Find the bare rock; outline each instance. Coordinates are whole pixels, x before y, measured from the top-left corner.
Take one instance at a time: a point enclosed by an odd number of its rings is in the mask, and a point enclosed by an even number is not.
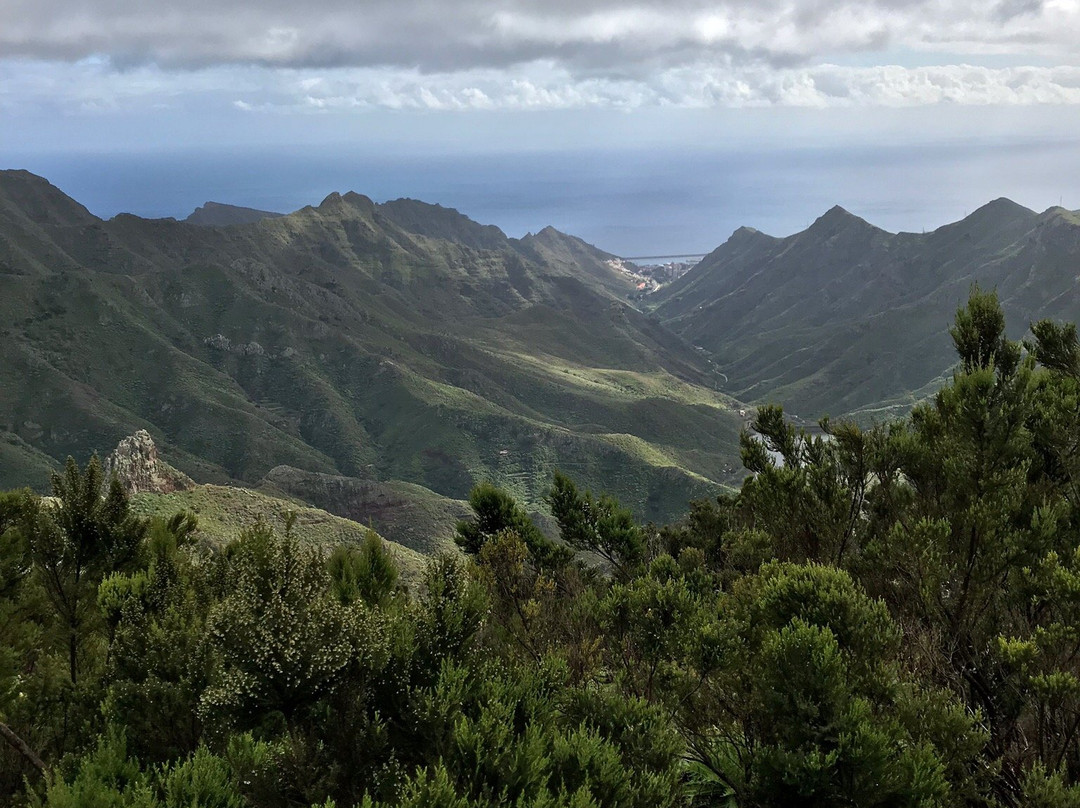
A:
[[[116,449],[104,462],[105,479],[109,481],[114,473],[128,494],[145,493],[169,493],[188,490],[195,486],[195,482],[187,475],[160,459],[156,446],[150,434],[145,430],[141,430],[121,440]]]

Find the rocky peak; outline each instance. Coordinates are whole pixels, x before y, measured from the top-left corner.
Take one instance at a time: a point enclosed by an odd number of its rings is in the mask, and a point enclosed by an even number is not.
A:
[[[141,430],[121,440],[117,447],[104,463],[105,480],[110,479],[115,474],[128,494],[147,493],[169,493],[192,489],[196,484],[188,476],[160,459],[156,446],[150,434],[145,430]]]
[[[860,217],[853,214],[837,204],[813,222],[808,228],[797,236],[811,236],[815,239],[824,240],[832,239],[841,236],[845,237],[862,236],[884,232]]]
[[[776,238],[752,227],[745,226],[741,226],[732,233],[728,240],[730,244],[746,245],[758,243],[763,244],[770,244],[779,240]]]
[[[341,217],[354,217],[358,212],[362,215],[370,216],[374,213],[375,207],[374,203],[370,198],[351,191],[343,195],[337,192],[333,192],[326,196],[317,208],[321,213]]]

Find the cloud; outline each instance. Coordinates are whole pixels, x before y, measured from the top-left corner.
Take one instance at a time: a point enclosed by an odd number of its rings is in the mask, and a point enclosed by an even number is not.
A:
[[[328,114],[376,109],[433,110],[638,109],[648,107],[858,107],[862,106],[1080,104],[1080,38],[1080,0],[569,0],[307,0],[183,0],[0,0],[0,109],[9,114],[33,109],[85,114],[213,103],[241,113],[278,112]]]
[[[278,89],[281,107],[295,110],[303,108],[328,109],[383,107],[438,110],[489,109],[564,109],[601,107],[623,109],[662,106],[691,108],[788,106],[820,108],[874,106],[906,107],[944,103],[967,105],[1080,104],[1080,68],[1017,67],[996,69],[966,65],[923,67],[879,66],[860,68],[827,65],[777,70],[769,68],[719,69],[703,65],[667,69],[645,79],[575,78],[568,72],[551,64],[535,65],[508,81],[504,72],[478,71],[441,74],[399,73],[391,75],[343,71],[290,88],[288,83]]]
[[[379,0],[230,0],[168,0],[0,0],[0,57],[72,61],[101,56],[122,67],[148,64],[187,69],[218,65],[256,65],[291,68],[392,67],[432,74],[521,65],[547,60],[578,76],[624,77],[695,65],[790,68],[834,60],[844,55],[899,50],[957,54],[1034,54],[1061,63],[1073,62],[1080,49],[1080,5],[1074,0],[800,0]]]
[[[235,66],[176,72],[148,65],[118,73],[102,60],[86,60],[77,64],[8,62],[0,60],[0,109],[15,112],[28,109],[63,114],[98,114],[113,111],[219,106],[250,114],[337,114],[373,110],[459,111],[681,108],[692,109],[775,107],[829,108],[910,107],[943,104],[959,106],[1080,105],[1080,68],[1027,66],[1000,68],[970,65],[904,67],[897,65],[857,67],[826,64],[778,69],[767,66],[728,67],[702,63],[664,68],[643,76],[578,76],[556,61],[543,60],[506,69],[482,68],[433,73],[397,68],[267,69]]]

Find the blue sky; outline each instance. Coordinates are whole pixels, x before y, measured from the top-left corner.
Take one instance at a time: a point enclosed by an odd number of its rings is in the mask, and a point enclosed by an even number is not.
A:
[[[239,202],[277,199],[279,208],[315,202],[323,190],[301,179],[306,165],[319,182],[365,182],[359,191],[387,197],[425,192],[495,220],[506,204],[484,204],[474,158],[487,156],[505,172],[489,182],[551,197],[534,215],[554,219],[568,188],[583,194],[579,232],[617,239],[660,215],[656,204],[637,214],[629,198],[652,189],[683,201],[701,192],[702,165],[721,183],[726,165],[755,165],[771,198],[741,175],[732,194],[706,194],[699,236],[672,234],[669,242],[709,244],[733,221],[794,230],[828,197],[893,227],[917,228],[1004,194],[1036,208],[1058,203],[1080,207],[1067,180],[1080,159],[1080,0],[869,0],[640,0],[309,0],[170,0],[0,0],[0,163],[40,170],[105,216],[126,208],[145,215],[181,215],[196,190],[174,180],[167,167],[182,164],[209,181],[204,196]],[[292,163],[288,180],[245,186],[242,175],[210,170],[231,154]],[[131,195],[128,206],[100,190],[121,157],[131,158],[162,181]],[[538,229],[548,223],[524,210],[495,222],[511,230]],[[515,173],[514,156],[534,167]],[[606,213],[588,208],[624,200]],[[643,172],[636,186],[624,174]],[[821,194],[797,190],[821,184]]]

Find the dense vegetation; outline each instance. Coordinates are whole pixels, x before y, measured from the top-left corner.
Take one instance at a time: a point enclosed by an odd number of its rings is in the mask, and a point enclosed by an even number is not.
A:
[[[951,383],[904,419],[870,429],[826,421],[822,437],[795,430],[776,407],[762,407],[741,445],[749,476],[738,493],[696,503],[683,521],[663,528],[639,524],[618,503],[556,475],[547,497],[560,539],[546,537],[510,494],[487,484],[472,491],[473,518],[458,527],[464,557],[434,557],[417,591],[406,592],[379,541],[320,553],[287,523],[280,535],[258,523],[222,549],[202,541],[190,515],[148,521],[133,516],[119,486],[105,486],[95,461],[54,477],[54,501],[12,491],[0,500],[0,800],[50,806],[530,806],[1079,806],[1080,798],[1080,348],[1075,327],[1036,322],[1028,345],[1009,341],[996,297],[976,291],[951,330],[960,363]]]

